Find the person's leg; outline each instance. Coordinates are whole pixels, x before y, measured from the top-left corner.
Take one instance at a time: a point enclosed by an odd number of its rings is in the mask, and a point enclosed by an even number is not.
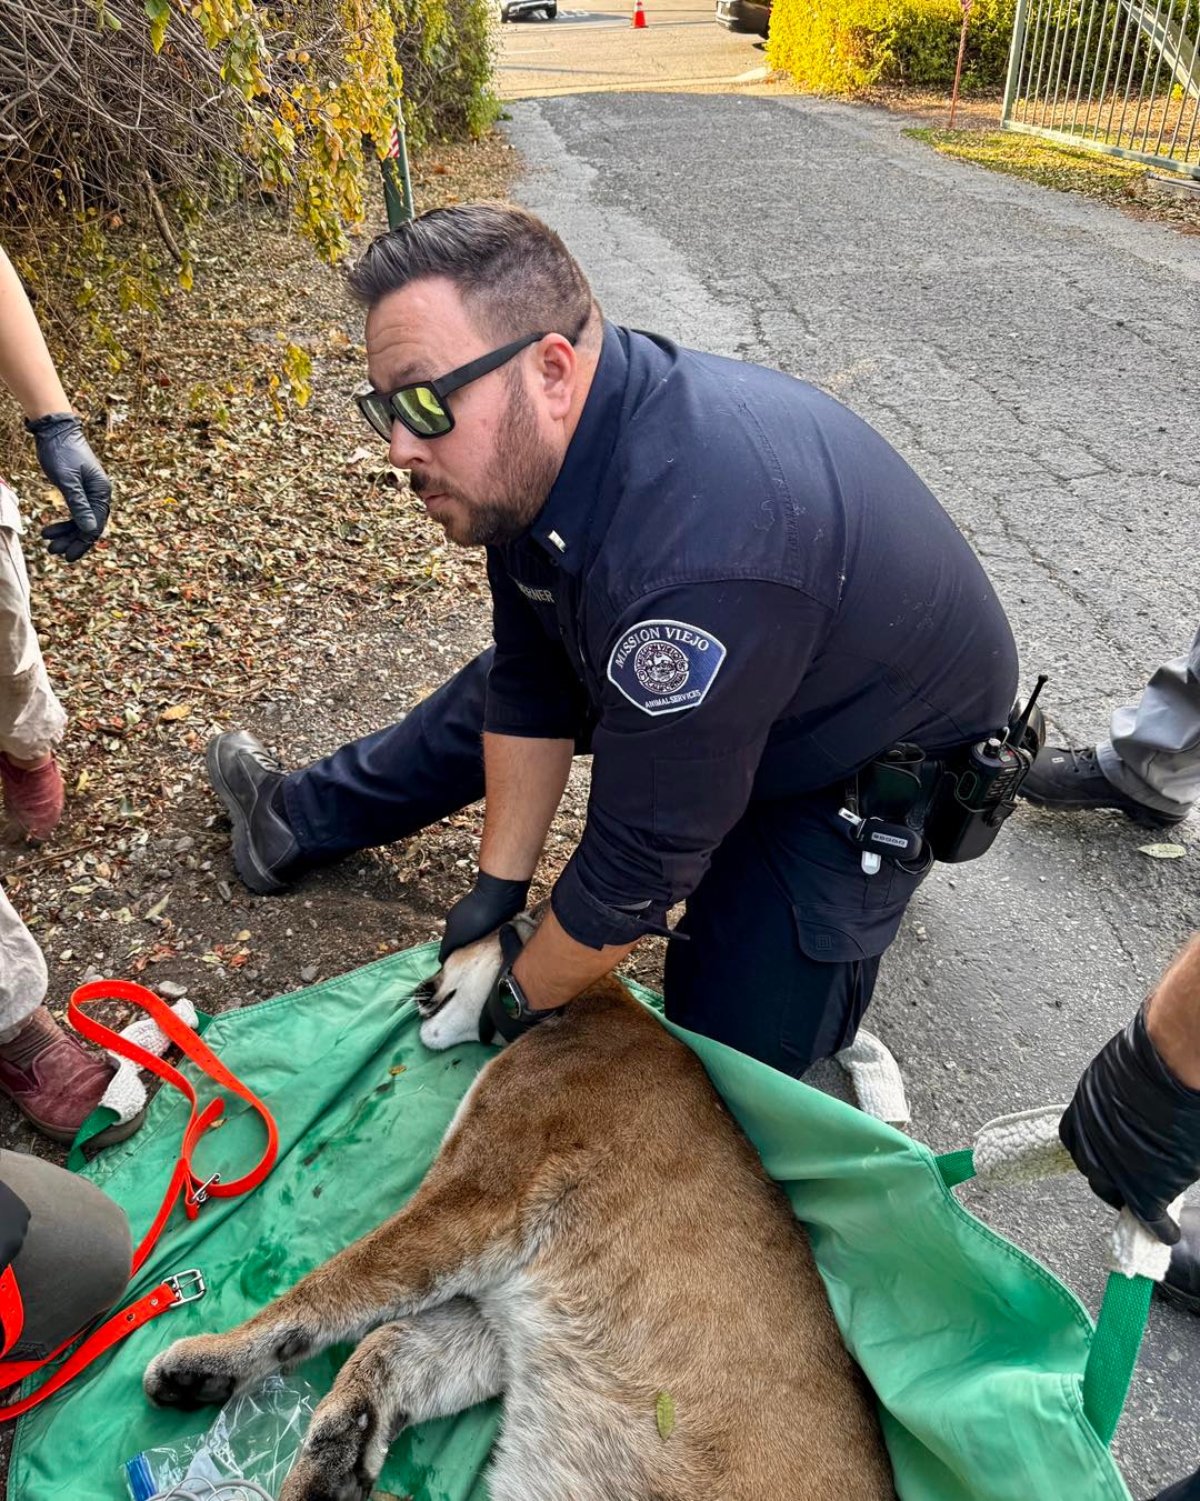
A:
[[[247,730],[219,734],[209,744],[205,760],[210,780],[233,823],[233,858],[238,874],[250,889],[266,894],[281,891],[302,871],[353,851],[394,842],[483,796],[482,724],[491,651],[476,658],[397,723],[348,744],[327,757],[291,774]]]
[[[20,833],[44,839],[61,819],[64,787],[52,753],[65,728],[66,716],[49,683],[31,617],[29,584],[20,542],[21,524],[15,496],[0,482],[0,773],[7,819]]]
[[[484,792],[482,733],[487,681],[492,655],[490,649],[469,663],[396,724],[343,746],[339,751],[285,778],[283,795],[287,816],[303,852],[326,860],[351,851],[395,842],[480,799]]]
[[[1163,1491],[1159,1492],[1151,1501],[1200,1501],[1200,1469],[1190,1476]]]
[[[0,1046],[10,1042],[17,1036],[44,1000],[48,981],[46,963],[38,945],[0,886]]]
[[[354,851],[395,842],[482,798],[484,794],[482,732],[491,648],[473,660],[396,724],[347,744],[329,756],[289,775],[253,736],[244,731],[225,733],[210,741],[207,756],[208,775],[233,821],[233,855],[239,876],[253,891],[279,892],[302,870]],[[577,753],[588,752],[592,723],[581,687],[576,705]]]
[[[753,806],[715,853],[710,870],[689,900],[678,938],[669,943],[664,988],[666,1015],[676,1023],[720,1041],[794,1076],[851,1043],[871,999],[881,955],[896,931],[906,904],[922,878],[885,867],[873,878],[862,873],[859,852],[838,831],[833,807],[823,800]]]
[[[128,1220],[119,1206],[87,1180],[43,1160],[22,1153],[0,1150],[0,1178],[30,1211],[24,1242],[12,1265],[25,1310],[23,1332],[9,1356],[14,1359],[43,1359],[116,1303],[129,1283],[132,1249]]]
[[[7,1096],[41,1133],[59,1142],[71,1142],[104,1093],[115,1071],[110,1061],[87,1052],[76,1039],[62,1029],[43,1004],[47,986],[47,970],[40,948],[0,887],[0,1096]],[[126,1138],[141,1124],[141,1114],[94,1137],[101,1147]]]
[[[1108,782],[1136,801],[1165,814],[1185,813],[1200,797],[1200,628],[1187,655],[1161,665],[1152,676],[1138,703],[1116,709],[1110,724],[1111,740],[1097,745],[1097,760]]]
[[[1021,795],[1036,805],[1055,811],[1112,809],[1147,827],[1166,828],[1182,822],[1200,797],[1200,629],[1188,655],[1163,664],[1152,676],[1138,702],[1116,709],[1111,720],[1111,740],[1080,749],[1044,745],[1021,789]]]

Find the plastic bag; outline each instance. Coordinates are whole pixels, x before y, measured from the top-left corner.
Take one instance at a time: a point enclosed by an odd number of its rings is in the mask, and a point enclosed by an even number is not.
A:
[[[252,1390],[232,1399],[222,1408],[208,1430],[174,1445],[149,1449],[128,1460],[123,1468],[131,1501],[147,1501],[181,1487],[181,1500],[190,1491],[199,1498],[211,1495],[213,1486],[241,1480],[250,1482],[274,1498],[292,1466],[321,1394],[301,1378],[274,1375]],[[218,1494],[233,1501],[238,1492],[225,1488]]]

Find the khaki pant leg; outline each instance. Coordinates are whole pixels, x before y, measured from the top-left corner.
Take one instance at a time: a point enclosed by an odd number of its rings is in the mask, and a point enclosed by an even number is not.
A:
[[[11,1039],[42,1002],[46,994],[48,979],[45,960],[37,944],[0,885],[0,1044]]]
[[[0,481],[0,751],[25,762],[42,758],[61,740],[67,717],[49,682],[31,617],[29,583],[20,541],[23,528],[15,494]]]
[[[1117,709],[1111,719],[1111,740],[1097,745],[1097,755],[1101,770],[1110,782],[1136,800],[1167,814],[1184,813],[1200,800],[1200,628],[1187,655],[1162,664],[1151,677],[1138,703]]]

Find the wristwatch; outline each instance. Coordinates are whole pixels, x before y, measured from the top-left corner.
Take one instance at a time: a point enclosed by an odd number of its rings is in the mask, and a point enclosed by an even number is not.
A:
[[[535,1009],[531,1007],[520,983],[513,973],[513,967],[523,948],[519,934],[511,924],[505,924],[498,930],[504,962],[496,983],[480,1015],[479,1030],[480,1041],[489,1044],[498,1033],[506,1042],[511,1042],[545,1020],[560,1013],[564,1008]]]
[[[520,984],[512,970],[507,968],[502,972],[497,987],[497,998],[510,1020],[516,1023],[525,1023],[534,1013]]]

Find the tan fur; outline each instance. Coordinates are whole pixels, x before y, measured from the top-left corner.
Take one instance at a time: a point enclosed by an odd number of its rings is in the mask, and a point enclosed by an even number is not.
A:
[[[841,1341],[802,1228],[692,1054],[610,978],[498,1055],[480,1075],[419,1191],[399,1214],[318,1269],[250,1321],[227,1334],[181,1341],[147,1370],[146,1390],[159,1401],[219,1400],[280,1364],[373,1329],[322,1404],[281,1501],[366,1496],[397,1428],[504,1390],[505,1424],[490,1485],[494,1501],[704,1501],[882,1501],[895,1493],[871,1398]],[[674,1430],[664,1437],[655,1416],[661,1392],[674,1404]]]

